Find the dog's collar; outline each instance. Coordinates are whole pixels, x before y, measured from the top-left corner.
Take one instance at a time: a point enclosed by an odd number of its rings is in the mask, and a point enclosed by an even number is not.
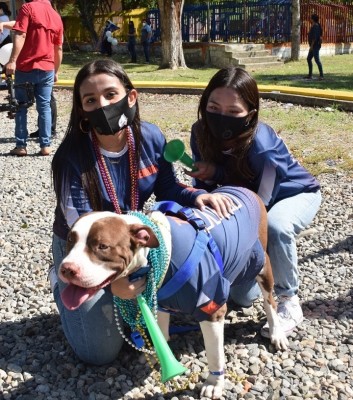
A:
[[[142,266],[136,271],[132,273],[128,276],[129,281],[132,282],[133,282],[146,275],[150,270],[152,265],[148,264],[144,266]]]

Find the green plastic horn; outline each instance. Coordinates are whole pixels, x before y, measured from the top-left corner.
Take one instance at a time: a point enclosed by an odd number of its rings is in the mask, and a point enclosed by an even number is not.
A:
[[[163,383],[169,380],[178,375],[184,374],[187,370],[179,361],[177,361],[172,352],[150,309],[147,304],[146,300],[142,295],[138,295],[137,300],[146,324],[149,333],[155,349],[161,368],[161,379]]]
[[[185,153],[185,147],[184,143],[180,140],[179,139],[175,139],[170,141],[166,144],[164,151],[164,157],[168,162],[172,163],[178,161],[182,162],[185,165],[190,168],[194,171],[196,170],[193,159]]]

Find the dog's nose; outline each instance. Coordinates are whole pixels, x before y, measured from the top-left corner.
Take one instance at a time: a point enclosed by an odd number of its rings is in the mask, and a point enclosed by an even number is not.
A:
[[[61,264],[60,271],[63,277],[69,280],[72,279],[77,276],[79,272],[79,268],[75,263],[69,262],[65,262]]]

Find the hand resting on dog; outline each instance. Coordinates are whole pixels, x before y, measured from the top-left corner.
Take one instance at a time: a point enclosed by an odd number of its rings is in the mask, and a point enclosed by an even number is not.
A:
[[[111,290],[114,295],[119,297],[122,299],[135,299],[138,295],[142,294],[146,287],[146,277],[141,277],[133,281],[134,282],[129,281],[129,277],[127,276],[116,280],[111,283]]]

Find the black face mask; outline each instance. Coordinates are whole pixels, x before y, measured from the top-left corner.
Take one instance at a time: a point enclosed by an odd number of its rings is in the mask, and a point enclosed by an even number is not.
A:
[[[232,117],[206,111],[206,120],[209,127],[212,135],[217,139],[222,140],[230,140],[236,138],[248,129],[249,122],[248,124],[249,115],[242,117]]]
[[[122,129],[131,124],[134,118],[136,111],[136,104],[130,108],[128,102],[128,94],[124,98],[117,102],[89,112],[84,111],[84,117],[87,118],[92,128],[94,128],[98,134],[105,135],[113,135]]]

